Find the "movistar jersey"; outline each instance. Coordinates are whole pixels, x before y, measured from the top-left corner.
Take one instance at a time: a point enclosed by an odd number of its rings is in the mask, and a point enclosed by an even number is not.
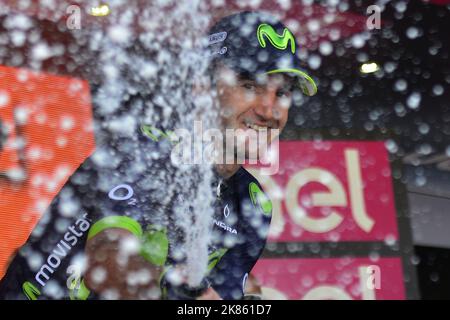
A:
[[[167,268],[183,260],[177,256],[177,247],[180,237],[176,221],[196,209],[194,205],[184,203],[195,191],[202,171],[185,172],[173,165],[170,159],[171,142],[148,134],[131,141],[120,141],[113,145],[101,147],[78,168],[55,198],[33,231],[27,242],[18,252],[0,283],[0,299],[98,299],[98,295],[87,287],[83,280],[83,263],[86,242],[104,229],[112,227],[127,229],[143,240],[143,255],[150,263],[165,264]],[[242,168],[226,181],[216,177],[210,191],[215,193],[212,241],[209,247],[208,273],[204,276],[223,299],[242,299],[246,277],[263,251],[269,227],[272,207],[255,178]],[[177,295],[177,291],[167,285],[168,281],[162,281],[162,291],[167,299],[185,298]],[[162,251],[155,253],[154,246],[155,241]],[[168,247],[164,247],[164,238],[168,239]]]

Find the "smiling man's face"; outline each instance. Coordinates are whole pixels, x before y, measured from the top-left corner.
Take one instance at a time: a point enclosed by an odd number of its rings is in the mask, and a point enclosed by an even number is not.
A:
[[[220,66],[217,72],[217,92],[221,110],[222,122],[224,129],[242,129],[248,134],[252,129],[257,136],[259,131],[266,129],[267,135],[267,145],[277,136],[276,132],[281,133],[286,124],[288,117],[288,111],[292,101],[293,79],[285,74],[262,75],[255,78],[255,79],[242,76],[226,66]],[[248,140],[246,146],[246,158],[248,158]]]

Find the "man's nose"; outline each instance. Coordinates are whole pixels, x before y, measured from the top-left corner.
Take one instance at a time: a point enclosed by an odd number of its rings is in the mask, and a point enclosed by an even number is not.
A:
[[[258,103],[255,109],[256,114],[263,118],[265,120],[269,121],[273,119],[274,117],[274,110],[276,107],[277,99],[276,90],[272,89],[267,89],[264,93],[259,96]]]

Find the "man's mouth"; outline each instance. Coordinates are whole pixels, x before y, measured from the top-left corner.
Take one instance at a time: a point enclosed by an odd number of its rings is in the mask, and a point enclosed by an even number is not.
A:
[[[271,127],[266,125],[260,125],[253,123],[249,122],[245,122],[245,125],[246,127],[257,131],[262,130],[266,130],[271,129]]]

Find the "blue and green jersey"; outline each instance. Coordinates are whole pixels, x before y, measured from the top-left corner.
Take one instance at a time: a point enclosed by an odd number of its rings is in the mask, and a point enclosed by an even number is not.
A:
[[[202,171],[182,173],[170,162],[170,151],[173,144],[168,134],[157,134],[148,127],[142,127],[144,134],[131,141],[124,141],[115,146],[99,147],[75,172],[52,202],[26,242],[20,249],[9,266],[6,274],[0,282],[0,299],[98,299],[99,295],[88,288],[83,280],[83,262],[86,242],[107,228],[123,228],[136,235],[141,241],[141,255],[151,264],[164,266],[166,270],[184,260],[176,252],[183,238],[175,220],[180,217],[180,207],[193,192]],[[208,270],[204,277],[223,299],[242,299],[244,292],[245,280],[264,249],[270,223],[272,206],[256,179],[241,167],[233,176],[225,180],[215,175],[210,191],[215,198],[211,241],[209,251]],[[184,299],[163,275],[161,283],[164,299]],[[196,210],[194,205],[183,205],[184,210]],[[184,174],[187,179],[178,179]]]

